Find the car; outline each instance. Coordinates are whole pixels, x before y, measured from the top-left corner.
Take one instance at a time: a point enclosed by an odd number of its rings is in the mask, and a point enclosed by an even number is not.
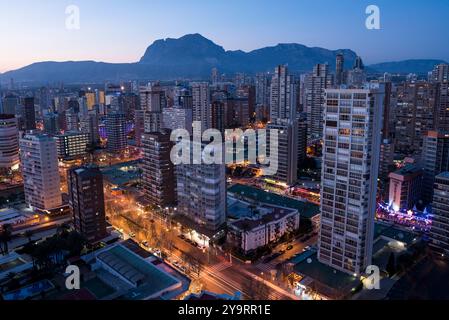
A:
[[[287,251],[284,250],[280,250],[278,253],[281,255],[282,255]]]
[[[180,236],[179,234],[179,238],[184,240],[185,239],[187,238],[182,234]]]
[[[149,247],[149,245],[147,241],[143,241],[142,240],[141,245],[147,248]]]
[[[293,245],[290,245],[287,247],[287,251],[289,251],[293,249]]]

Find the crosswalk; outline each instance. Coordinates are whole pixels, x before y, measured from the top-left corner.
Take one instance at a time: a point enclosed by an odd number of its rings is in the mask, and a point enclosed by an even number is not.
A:
[[[260,264],[256,264],[255,267],[263,272],[268,274],[271,273],[272,270],[276,270],[275,265],[274,263],[267,263],[269,264],[262,263],[258,263]]]
[[[208,271],[211,273],[217,273],[225,270],[233,266],[230,262],[225,261],[216,264],[208,268]]]

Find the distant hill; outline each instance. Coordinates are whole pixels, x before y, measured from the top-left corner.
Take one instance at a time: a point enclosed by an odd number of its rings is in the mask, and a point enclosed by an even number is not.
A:
[[[209,79],[211,70],[214,66],[222,73],[232,75],[239,71],[249,74],[271,71],[279,64],[288,64],[290,71],[294,73],[310,72],[316,63],[328,63],[331,69],[335,69],[335,60],[337,53],[344,53],[346,69],[351,68],[356,56],[354,51],[347,49],[331,50],[315,47],[311,48],[300,44],[290,43],[267,47],[248,52],[240,51],[227,51],[222,47],[199,34],[190,34],[177,39],[158,40],[149,46],[139,62],[131,63],[108,63],[91,61],[43,62],[35,63],[17,70],[6,72],[0,75],[0,81],[4,83],[13,78],[16,82],[43,83],[62,81],[68,83],[102,82],[106,80],[115,81],[126,79],[156,80],[189,79]],[[397,62],[391,62],[372,65],[367,67],[369,72],[414,73],[426,73],[442,60],[409,60]]]
[[[292,72],[306,72],[311,70],[316,63],[329,63],[330,67],[334,68],[336,54],[340,52],[344,54],[348,66],[352,66],[357,53],[347,49],[333,51],[321,48],[310,48],[300,44],[281,44],[252,51],[247,53],[242,51],[226,51],[221,47],[199,34],[192,34],[176,39],[159,40],[150,45],[139,63],[155,67],[165,67],[172,77],[177,74],[187,77],[209,77],[212,68],[216,67],[223,73],[232,74],[236,72],[253,73],[271,71],[279,64],[287,64]]]
[[[409,73],[422,74],[426,74],[433,69],[435,65],[442,63],[448,63],[442,60],[426,59],[414,59],[412,60],[408,60],[393,62],[388,62],[370,65],[370,69],[374,70],[381,73],[387,72],[390,73],[399,73],[404,74]]]
[[[0,76],[1,82],[7,82],[11,77],[17,82],[40,82],[63,81],[67,83],[75,83],[127,79],[159,79],[164,80],[184,78],[195,79],[208,79],[212,68],[216,67],[223,73],[231,75],[237,72],[253,73],[271,71],[279,64],[288,64],[291,72],[306,72],[311,70],[316,63],[329,63],[331,68],[335,68],[335,58],[337,53],[343,53],[348,67],[352,66],[356,53],[348,49],[336,50],[329,50],[321,48],[311,48],[298,44],[281,44],[248,52],[238,51],[227,51],[210,40],[198,34],[193,34],[174,39],[158,40],[148,47],[140,62],[123,64],[107,63],[90,61],[44,62],[35,63],[17,70],[6,72]]]

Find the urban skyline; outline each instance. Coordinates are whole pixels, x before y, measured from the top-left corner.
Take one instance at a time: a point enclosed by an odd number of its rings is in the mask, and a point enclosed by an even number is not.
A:
[[[199,33],[153,43],[138,64],[81,63],[43,64],[1,77],[0,96],[0,300],[142,300],[186,302],[177,315],[189,313],[191,300],[243,301],[243,315],[268,315],[267,310],[254,308],[253,301],[291,300],[295,303],[308,300],[449,300],[449,63],[438,60],[419,60],[377,70],[364,59],[368,52],[306,48],[300,45],[281,45],[252,53],[228,52]],[[370,22],[365,11],[359,13],[364,32],[388,32],[388,8],[395,9],[397,25],[407,11],[379,0],[382,27],[376,31],[376,18]],[[199,3],[193,0],[188,4],[172,1],[172,18],[181,12],[188,16],[186,27]],[[358,11],[361,2],[353,6],[344,0],[335,11],[323,12],[321,18]],[[282,8],[266,4],[253,10],[269,16],[300,4],[286,1]],[[430,53],[448,50],[441,27],[425,40],[439,39],[438,48],[427,46]],[[437,17],[447,4],[440,3],[431,10],[423,7],[420,14]],[[363,35],[365,50],[378,45],[369,33]],[[222,3],[206,4],[202,14],[227,7]],[[124,12],[130,6],[100,4],[108,10]],[[66,5],[44,1],[41,9],[52,10]],[[108,26],[101,17],[91,25],[96,31]],[[426,47],[415,33],[412,43],[418,48]],[[115,43],[127,44],[119,35],[111,28]],[[167,7],[155,1],[152,15]],[[409,39],[405,37],[394,40],[407,49]],[[401,55],[391,43],[383,38],[382,44]],[[357,42],[357,34],[346,33],[344,37]],[[285,13],[285,27],[295,25]],[[246,2],[236,16],[245,14]],[[25,4],[19,0],[11,12]],[[309,12],[318,5],[307,2]],[[53,20],[44,22],[42,27],[52,26]],[[150,7],[141,2],[141,11]],[[133,29],[126,24],[123,33]],[[5,51],[12,58],[15,50]],[[90,6],[89,15],[98,6]],[[315,23],[305,20],[312,29]]]
[[[132,5],[101,1],[90,2],[82,0],[73,2],[44,0],[38,5],[25,0],[20,0],[8,5],[8,10],[0,10],[0,35],[8,45],[9,53],[0,52],[0,72],[14,70],[36,62],[51,61],[91,60],[118,63],[128,63],[138,61],[147,46],[157,39],[176,38],[189,33],[200,33],[229,50],[240,50],[249,51],[282,43],[299,43],[311,47],[321,47],[331,49],[352,49],[365,58],[368,64],[411,59],[436,59],[449,60],[449,50],[440,44],[439,38],[449,38],[444,14],[449,8],[449,4],[442,0],[434,1],[431,7],[422,2],[415,2],[411,5],[405,1],[390,1],[380,0],[375,3],[363,0],[355,2],[347,0],[337,2],[324,0],[316,1],[284,1],[280,7],[270,2],[254,3],[254,1],[232,2],[171,1],[139,1]],[[369,30],[365,29],[366,9],[372,3],[380,8],[381,30]],[[67,30],[65,26],[66,15],[65,11],[68,5],[77,5],[80,11],[80,30]],[[231,24],[212,18],[225,9],[235,22]],[[106,17],[120,15],[124,19],[122,24],[116,24]],[[413,40],[419,36],[422,42],[420,46],[413,46]],[[439,28],[439,35],[430,32]],[[32,44],[34,51],[25,50]],[[250,15],[259,19],[246,19]],[[41,39],[42,32],[49,35]],[[329,10],[321,10],[325,6]]]

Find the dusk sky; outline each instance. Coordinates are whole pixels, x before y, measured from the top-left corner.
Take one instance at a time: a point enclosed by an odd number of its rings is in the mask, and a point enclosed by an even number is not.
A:
[[[398,0],[315,0],[311,1],[301,0],[268,1],[246,0],[135,0],[122,1],[112,0],[68,0],[0,0],[0,37],[2,44],[0,52],[0,72],[16,69],[32,63],[41,61],[90,60],[110,62],[134,62],[139,60],[148,45],[160,38],[176,38],[189,33],[200,33],[228,50],[241,49],[247,51],[277,44],[293,42],[332,49],[349,48],[361,55],[367,64],[380,62],[418,58],[431,58],[449,60],[449,0],[422,1]],[[365,28],[365,9],[370,3],[380,7],[381,30],[369,30]],[[65,10],[68,5],[77,5],[80,9],[80,30],[68,30],[65,26],[66,15]]]

